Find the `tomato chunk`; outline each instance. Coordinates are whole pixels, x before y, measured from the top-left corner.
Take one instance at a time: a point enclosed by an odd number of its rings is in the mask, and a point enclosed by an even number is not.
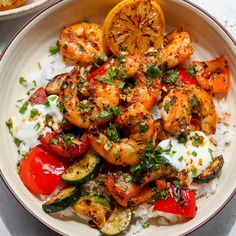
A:
[[[87,75],[87,79],[88,81],[93,79],[94,78],[98,75],[101,75],[99,76],[106,74],[104,73],[108,70],[109,66],[110,68],[109,63],[106,63],[100,67],[96,70],[92,72],[88,77]]]
[[[128,180],[126,180],[125,176],[121,175],[114,174],[110,174],[105,177],[104,182],[105,186],[107,189],[118,203],[122,206],[125,207],[127,207],[128,203],[128,201],[139,193],[141,189],[142,188],[138,186],[132,182]]]
[[[196,205],[195,192],[191,190],[185,190],[178,188],[171,184],[168,190],[168,197],[165,199],[157,200],[154,207],[156,210],[180,215],[187,217],[192,218],[196,215]]]
[[[35,91],[33,95],[31,95],[30,99],[29,97],[29,102],[36,104],[44,104],[45,101],[47,97],[45,89],[42,87],[41,87]]]
[[[182,81],[183,84],[190,85],[197,85],[197,83],[196,79],[195,79],[191,77],[190,76],[185,69],[184,69],[180,67],[177,68],[177,69],[179,73],[178,79],[181,81]]]
[[[63,174],[66,167],[63,163],[59,161],[57,157],[52,155],[45,150],[43,146],[39,145],[29,151],[26,157],[26,159],[22,159],[20,162],[19,175],[22,181],[29,190],[35,194],[50,195],[61,182],[61,175]]]
[[[88,139],[86,133],[84,133],[80,139],[73,137],[75,136],[67,135],[59,135],[53,132],[51,133],[46,133],[46,135],[42,137],[40,141],[45,148],[50,152],[58,156],[65,158],[74,158],[79,156],[85,152],[88,149],[89,145]]]

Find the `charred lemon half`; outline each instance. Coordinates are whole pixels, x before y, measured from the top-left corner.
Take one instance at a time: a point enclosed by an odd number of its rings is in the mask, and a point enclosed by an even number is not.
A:
[[[105,20],[103,29],[104,33],[104,37],[107,44],[112,53],[116,55],[121,49],[126,48],[132,54],[145,52],[148,48],[152,47],[157,48],[161,45],[164,32],[165,28],[165,21],[163,13],[161,8],[155,0],[123,0],[112,9],[107,16]]]

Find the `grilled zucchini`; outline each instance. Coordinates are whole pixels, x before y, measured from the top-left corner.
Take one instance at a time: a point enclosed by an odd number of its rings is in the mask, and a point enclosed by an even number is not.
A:
[[[94,195],[93,196],[87,195],[80,197],[74,205],[73,204],[73,209],[78,213],[91,219],[100,229],[103,228],[106,222],[110,215],[111,211],[110,202],[109,204],[108,200],[102,197]]]
[[[106,235],[117,235],[121,233],[126,230],[129,226],[131,222],[132,217],[132,213],[130,209],[129,208],[125,209],[121,208],[115,208],[103,227],[101,228],[101,232]]]
[[[100,163],[100,159],[95,151],[91,149],[89,149],[81,158],[70,166],[65,172],[62,176],[63,181],[71,185],[75,185],[82,184],[90,180],[93,176],[99,169]]]
[[[210,181],[216,177],[220,172],[223,166],[224,162],[223,156],[221,155],[219,156],[214,158],[214,159],[210,166],[201,174],[193,179],[195,181],[193,182],[202,183],[206,183]]]
[[[55,196],[54,196],[48,201],[42,205],[43,210],[48,214],[53,213],[64,210],[65,209],[74,203],[80,196],[80,190],[78,187],[72,186],[67,188],[66,188],[61,191]]]

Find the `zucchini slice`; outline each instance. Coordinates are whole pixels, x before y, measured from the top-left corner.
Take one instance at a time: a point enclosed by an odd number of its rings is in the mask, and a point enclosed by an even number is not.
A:
[[[65,73],[58,75],[51,79],[51,81],[47,84],[46,89],[47,96],[48,95],[59,95],[60,91],[60,89],[63,83],[67,77],[68,75]]]
[[[62,176],[63,181],[71,185],[75,185],[82,184],[90,180],[93,176],[98,170],[100,165],[100,159],[97,154],[96,152],[91,149],[89,149],[80,159],[72,164],[65,172]]]
[[[224,162],[223,156],[221,155],[219,156],[214,158],[213,162],[208,167],[203,173],[193,179],[195,181],[193,182],[202,183],[206,183],[210,181],[216,177],[220,172],[223,166]]]
[[[79,198],[73,206],[73,209],[78,213],[89,218],[90,219],[101,229],[105,224],[109,216],[110,216],[111,210],[110,204],[107,199],[104,198],[96,195],[90,196],[91,195],[86,195]]]
[[[106,235],[117,235],[121,233],[126,230],[129,226],[131,222],[132,217],[132,213],[130,209],[129,208],[125,209],[119,208],[115,208],[103,227],[102,226],[101,232]]]
[[[154,180],[157,180],[161,178],[171,178],[176,177],[177,172],[171,166],[167,164],[163,164],[158,168],[153,168],[146,172],[142,177],[140,182],[143,186],[144,185]]]
[[[64,210],[65,209],[74,203],[80,196],[80,190],[79,188],[75,186],[71,186],[71,187],[66,188],[61,191],[55,196],[54,196],[48,201],[42,205],[43,210],[48,214],[53,213]]]

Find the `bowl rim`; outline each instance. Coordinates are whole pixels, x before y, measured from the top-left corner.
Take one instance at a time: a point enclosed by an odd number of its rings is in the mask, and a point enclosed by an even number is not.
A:
[[[39,1],[28,3],[25,4],[16,8],[11,9],[2,11],[0,11],[0,21],[5,20],[3,19],[8,19],[17,18],[19,14],[19,16],[21,16],[32,13],[32,11],[36,11],[39,7],[44,5],[48,3],[53,0],[41,0]]]
[[[8,189],[17,201],[28,213],[36,219],[43,225],[47,227],[60,235],[65,235],[64,233],[49,224],[44,220],[39,217],[24,204],[18,196],[17,194],[7,181],[2,172],[1,167],[0,169],[0,176],[3,181],[3,182]],[[2,51],[0,55],[0,64],[4,55],[16,37],[20,34],[22,30],[26,27],[36,18],[44,12],[49,9],[63,1],[64,0],[57,0],[38,12],[29,19],[26,23],[21,26],[18,30],[6,44]],[[216,18],[207,11],[198,5],[189,0],[182,0],[186,3],[196,9],[202,13],[209,19],[210,19],[220,27],[224,32],[233,44],[236,46],[236,40],[223,24],[219,22]],[[195,231],[206,224],[211,220],[224,209],[224,208],[229,202],[236,194],[236,186],[233,191],[221,206],[211,215],[203,221],[193,228],[182,234],[180,235],[183,236],[187,235]]]

